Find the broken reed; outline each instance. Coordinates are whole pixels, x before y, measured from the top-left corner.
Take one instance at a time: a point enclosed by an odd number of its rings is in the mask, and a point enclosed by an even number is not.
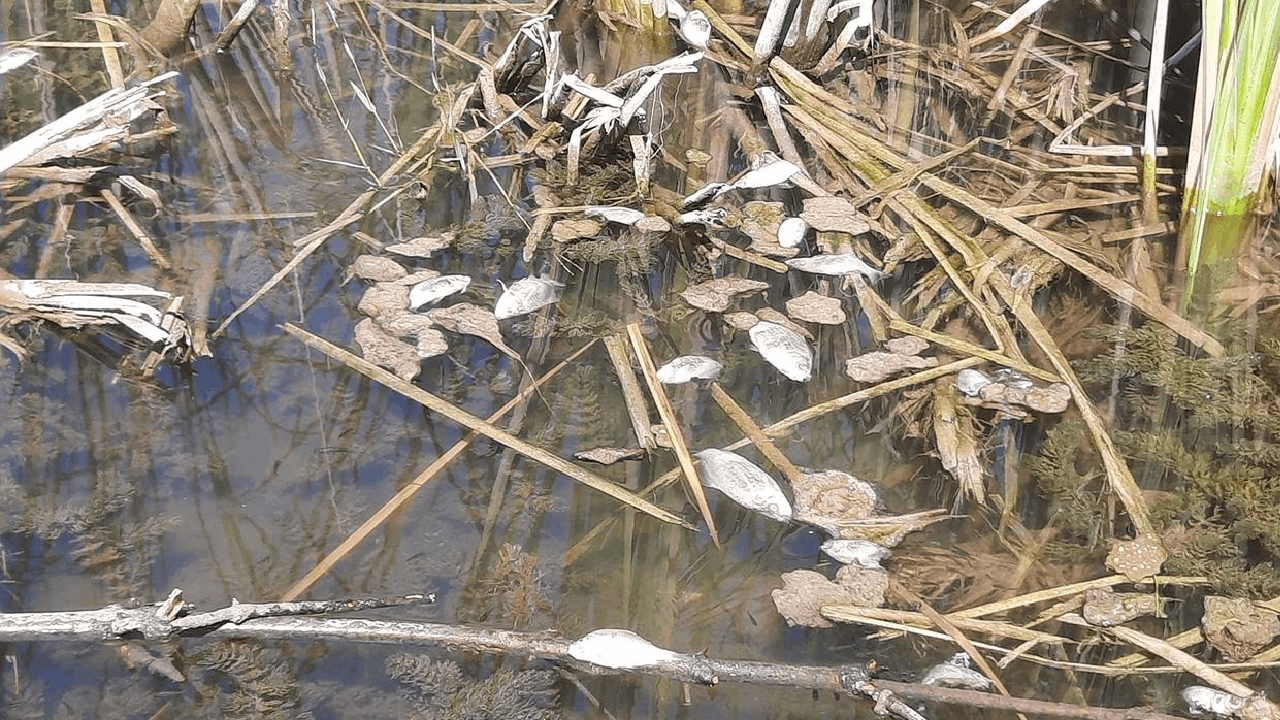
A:
[[[1196,271],[1220,261],[1235,258],[1256,228],[1256,219],[1277,147],[1280,111],[1280,77],[1276,76],[1280,47],[1280,13],[1276,12],[1274,0],[1205,0],[1202,7],[1204,38],[1200,64],[1192,139],[1186,174],[1179,242],[1179,265],[1187,274],[1182,303],[1185,308],[1195,293]]]

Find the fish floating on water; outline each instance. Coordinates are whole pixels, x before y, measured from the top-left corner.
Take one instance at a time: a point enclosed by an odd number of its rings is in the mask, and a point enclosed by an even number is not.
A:
[[[777,323],[762,321],[751,327],[748,332],[753,346],[762,357],[791,380],[801,382],[811,379],[813,366],[813,351],[803,336],[793,330]]]
[[[792,507],[776,480],[755,464],[733,452],[710,448],[693,454],[702,462],[702,484],[720,491],[745,508],[758,512],[770,518],[783,522],[791,521]]]
[[[410,309],[415,311],[427,305],[435,303],[450,295],[458,293],[467,289],[471,281],[470,277],[463,275],[445,275],[426,280],[413,285],[409,293]]]
[[[840,276],[852,274],[859,274],[871,282],[876,282],[888,275],[871,266],[853,253],[842,253],[840,254],[826,254],[803,258],[795,258],[786,260],[786,264],[794,269],[809,273]]]
[[[678,356],[657,369],[656,374],[659,381],[664,384],[677,384],[686,383],[696,379],[712,380],[720,377],[723,371],[723,365],[717,361],[709,357],[694,355]]]
[[[563,284],[548,279],[533,277],[526,277],[505,288],[495,304],[494,314],[497,319],[502,320],[527,314],[558,301]]]

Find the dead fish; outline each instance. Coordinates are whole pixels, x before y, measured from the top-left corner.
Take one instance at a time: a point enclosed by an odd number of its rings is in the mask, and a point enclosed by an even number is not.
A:
[[[813,352],[804,337],[793,330],[777,323],[762,321],[751,327],[748,331],[753,346],[760,355],[790,380],[801,382],[811,379],[813,364]]]
[[[889,557],[891,553],[889,549],[876,543],[864,540],[851,540],[837,539],[824,542],[821,546],[821,550],[834,559],[845,565],[855,565],[869,569],[883,569],[881,562]]]
[[[495,304],[494,315],[499,320],[515,317],[527,314],[558,301],[563,284],[551,280],[534,277],[526,277],[505,288]]]
[[[412,286],[409,296],[410,304],[410,309],[415,311],[427,305],[435,303],[450,295],[465,291],[471,282],[470,277],[462,275],[445,275],[423,281]]]
[[[993,384],[994,380],[981,371],[973,368],[966,368],[958,371],[955,381],[956,386],[965,396],[974,397],[978,396],[983,388],[989,385]]]
[[[687,13],[680,21],[678,33],[690,47],[699,52],[705,51],[708,47],[712,28],[709,20],[703,12],[695,9]]]
[[[932,667],[921,681],[922,684],[943,687],[962,688],[976,690],[987,690],[991,688],[992,682],[981,673],[971,667],[971,662],[967,653],[959,652],[949,659]]]
[[[808,228],[807,224],[803,219],[796,217],[788,217],[782,221],[779,227],[777,235],[777,241],[780,246],[786,248],[794,248],[798,247],[802,244]]]
[[[709,357],[694,355],[678,356],[657,369],[656,375],[659,381],[664,384],[677,384],[686,383],[696,379],[712,380],[718,378],[723,371],[723,365],[717,361]]]
[[[634,225],[647,217],[642,211],[619,206],[589,206],[584,209],[584,216],[591,218],[599,218],[609,222],[630,226]]]
[[[871,282],[877,282],[887,274],[871,266],[852,253],[818,255],[805,258],[795,258],[786,260],[786,264],[794,269],[817,274],[841,276],[858,273]]]
[[[695,453],[703,465],[702,481],[704,485],[720,491],[745,508],[758,512],[770,518],[783,522],[789,522],[792,516],[791,504],[776,481],[755,464],[733,452],[710,448]]]
[[[723,227],[722,220],[727,216],[727,211],[723,208],[715,208],[713,209],[697,209],[681,214],[677,219],[677,225],[691,225],[700,224],[709,227]]]
[[[735,189],[757,189],[778,186],[787,184],[792,176],[798,173],[803,174],[803,170],[795,164],[769,153],[766,160],[758,167],[747,172],[731,185]]]
[[[681,210],[688,211],[704,206],[726,191],[728,187],[727,183],[719,182],[712,182],[684,198],[681,205]]]
[[[570,644],[567,649],[567,654],[578,660],[614,669],[632,669],[680,661],[682,654],[658,647],[631,630],[623,629],[605,628],[594,630]]]
[[[1211,715],[1218,717],[1236,717],[1238,712],[1245,706],[1249,698],[1236,696],[1226,692],[1205,686],[1197,685],[1191,685],[1181,691],[1181,698],[1187,703],[1191,716]]]

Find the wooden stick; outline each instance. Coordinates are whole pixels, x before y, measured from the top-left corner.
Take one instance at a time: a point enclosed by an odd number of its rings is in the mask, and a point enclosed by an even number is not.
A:
[[[623,393],[624,400],[634,431],[641,446],[646,450],[653,450],[656,446],[651,429],[651,424],[648,412],[640,386],[627,354],[625,342],[621,336],[613,335],[604,338],[605,345],[618,377]]]
[[[719,548],[718,533],[704,492],[693,465],[693,459],[689,452],[670,402],[657,378],[655,366],[637,322],[627,324],[627,333],[634,351],[640,363],[642,371],[660,417],[667,430],[680,466],[687,481],[690,493],[703,516],[714,544]]]

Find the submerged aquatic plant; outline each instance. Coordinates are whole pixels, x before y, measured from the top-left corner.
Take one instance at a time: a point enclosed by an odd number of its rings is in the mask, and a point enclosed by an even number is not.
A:
[[[1169,555],[1164,570],[1175,575],[1203,575],[1209,577],[1217,592],[1234,596],[1267,597],[1280,592],[1280,517],[1274,511],[1280,503],[1280,396],[1268,378],[1280,357],[1280,341],[1265,340],[1257,353],[1220,358],[1196,358],[1183,353],[1168,330],[1148,325],[1137,330],[1109,328],[1102,333],[1125,351],[1109,350],[1079,365],[1081,379],[1120,380],[1119,416],[1129,427],[1114,434],[1118,449],[1139,464],[1137,470],[1155,499],[1150,510]],[[1031,466],[1043,494],[1050,500],[1051,522],[1061,529],[1055,549],[1063,553],[1099,546],[1110,517],[1101,483],[1101,469],[1081,453],[1083,430],[1078,421],[1066,420],[1051,429]]]

